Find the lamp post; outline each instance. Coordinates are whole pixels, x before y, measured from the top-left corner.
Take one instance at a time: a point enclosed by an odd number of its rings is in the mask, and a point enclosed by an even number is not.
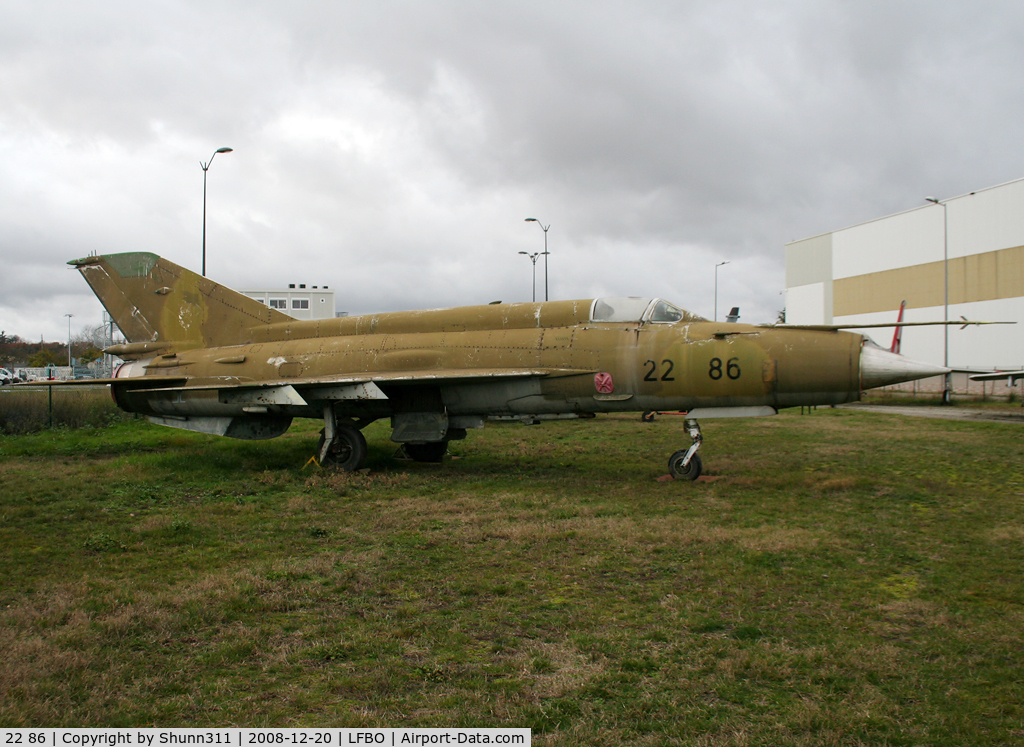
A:
[[[533,295],[532,300],[536,303],[536,265],[537,259],[540,253],[529,253],[524,251],[520,251],[519,254],[528,256],[533,265]]]
[[[715,265],[715,274],[714,297],[714,321],[718,322],[717,321],[717,310],[718,288],[718,268],[723,265],[729,264],[729,261],[723,261]]]
[[[544,271],[545,281],[544,285],[545,289],[545,301],[549,301],[548,290],[548,263],[547,256],[549,253],[547,239],[547,233],[551,224],[545,225],[535,218],[526,218],[525,222],[536,222],[542,229],[544,233],[544,250],[542,254],[545,256],[544,265]]]
[[[946,203],[934,197],[925,197],[926,201],[942,207],[944,214],[944,252],[943,256],[944,272],[944,322],[949,322],[949,281],[948,258],[948,213]],[[951,405],[951,373],[947,372],[944,377],[944,385],[942,399],[942,404]],[[947,323],[944,327],[944,366],[949,369],[949,327]]]
[[[70,378],[73,378],[73,367],[71,345],[71,319],[74,315],[70,313],[66,313],[65,315],[68,319],[68,365],[71,370]]]
[[[229,147],[223,147],[216,150],[207,163],[200,162],[204,175],[203,208],[203,223],[202,246],[202,274],[205,278],[206,270],[206,213],[207,191],[207,172],[213,160],[218,153],[228,153],[234,150]]]

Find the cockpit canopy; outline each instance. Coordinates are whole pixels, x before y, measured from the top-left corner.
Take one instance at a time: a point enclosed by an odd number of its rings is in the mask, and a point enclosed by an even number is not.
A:
[[[703,318],[677,307],[662,299],[656,299],[635,297],[595,298],[591,310],[590,319],[594,322],[618,322],[655,323],[694,322],[707,321]]]

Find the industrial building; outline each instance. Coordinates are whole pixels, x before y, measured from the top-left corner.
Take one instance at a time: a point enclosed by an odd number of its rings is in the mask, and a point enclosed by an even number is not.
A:
[[[897,214],[786,244],[786,322],[796,324],[895,323],[902,300],[906,302],[905,322],[955,320],[1014,321],[1016,325],[908,327],[902,333],[902,353],[911,358],[961,369],[986,370],[1024,368],[1024,179],[947,199],[922,199],[922,205]],[[893,328],[865,331],[879,344],[889,348]]]
[[[328,286],[307,288],[305,284],[290,284],[287,289],[258,289],[240,290],[245,295],[295,318],[305,320],[327,319],[336,317],[334,290],[328,290]]]

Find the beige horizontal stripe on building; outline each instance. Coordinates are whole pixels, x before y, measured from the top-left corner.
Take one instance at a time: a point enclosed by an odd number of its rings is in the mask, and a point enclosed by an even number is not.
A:
[[[942,306],[945,301],[944,284],[944,263],[939,261],[902,268],[833,280],[833,316],[838,317],[898,309],[902,301],[907,300],[907,308],[916,308]],[[1024,246],[949,259],[949,304],[956,304],[1019,297],[1024,296]]]

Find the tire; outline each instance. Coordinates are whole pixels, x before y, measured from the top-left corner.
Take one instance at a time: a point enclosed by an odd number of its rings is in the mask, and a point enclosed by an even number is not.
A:
[[[363,468],[368,450],[364,435],[354,426],[346,424],[338,424],[335,428],[335,437],[321,463],[322,468],[335,469],[350,472]],[[325,439],[324,431],[321,431],[317,449],[317,455],[321,454]]]
[[[411,443],[404,444],[405,451],[408,456],[415,461],[429,463],[440,463],[447,451],[448,441],[440,441],[417,444]]]
[[[681,466],[688,449],[684,449],[676,452],[670,457],[668,464],[670,472],[675,479],[684,479],[692,481],[696,480],[702,472],[702,462],[699,454],[695,453],[685,468]]]

